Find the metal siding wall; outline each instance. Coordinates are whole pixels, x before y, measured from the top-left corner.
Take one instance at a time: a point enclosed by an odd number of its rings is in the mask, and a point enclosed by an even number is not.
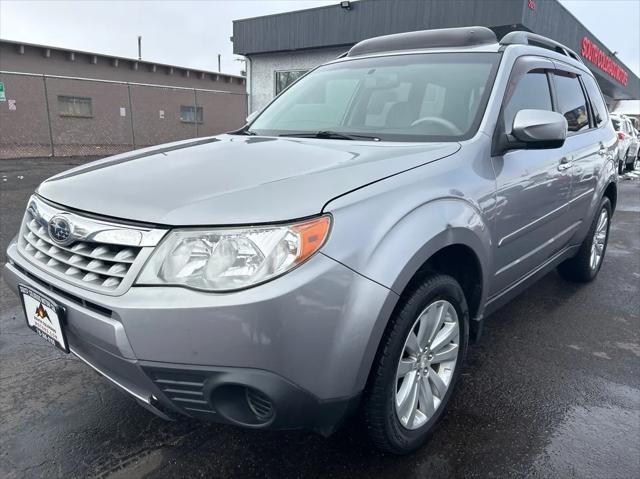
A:
[[[307,49],[321,49],[332,46],[353,44],[363,39],[386,34],[426,29],[479,25],[497,28],[501,33],[515,26],[535,32],[565,44],[580,54],[582,37],[587,36],[611,57],[612,52],[608,49],[561,5],[555,0],[536,0],[534,10],[528,7],[528,0],[361,0],[352,3],[352,10],[344,10],[337,4],[331,6],[282,14],[235,21],[233,25],[234,33],[234,53],[247,55]],[[629,84],[625,88],[585,59],[585,64],[591,68],[606,95],[640,99],[640,79],[627,69]]]
[[[59,156],[100,156],[118,153],[132,149],[131,126],[130,111],[128,101],[127,85],[122,84],[52,78],[46,78],[52,134],[54,142],[54,155]],[[58,96],[86,97],[91,98],[92,114],[91,118],[62,116],[58,102]],[[125,116],[120,116],[120,108],[125,108]]]
[[[9,102],[0,102],[0,159],[17,156],[49,156],[51,152],[51,147],[43,81],[43,77],[25,77],[13,75],[0,74],[0,82],[4,83],[7,100],[15,100],[15,110],[9,109]]]
[[[611,51],[565,9],[562,5],[555,1],[542,1],[538,0],[535,10],[524,7],[522,23],[531,31],[546,36],[566,45],[580,55],[582,47],[582,39],[586,36],[599,47],[601,51],[614,58]],[[628,75],[629,81],[626,87],[619,83],[586,59],[583,59],[585,65],[589,67],[595,75],[604,93],[612,97],[623,96],[636,99],[640,98],[640,81],[621,61],[616,59],[617,63],[624,68]]]
[[[246,88],[244,84],[240,84],[236,77],[231,84],[222,77],[218,80],[214,80],[212,76],[208,74],[201,80],[196,72],[190,71],[190,77],[185,77],[183,69],[175,67],[173,75],[167,74],[167,67],[157,65],[156,72],[151,71],[151,65],[146,63],[140,63],[138,70],[134,70],[130,60],[120,60],[116,68],[109,59],[98,55],[98,64],[91,63],[92,56],[76,52],[74,61],[70,61],[66,53],[62,51],[52,49],[50,58],[44,57],[42,48],[26,46],[24,54],[19,54],[15,44],[0,41],[0,70],[16,72],[66,76],[116,81],[156,84],[180,87],[185,87],[216,90],[244,93]]]
[[[522,4],[520,0],[362,0],[352,3],[352,10],[342,9],[339,5],[235,21],[233,25],[234,53],[249,54],[352,44],[366,38],[393,33],[435,28],[477,25],[489,26],[519,23],[522,17]]]
[[[0,159],[13,158],[59,156],[104,156],[176,140],[212,135],[235,129],[243,125],[246,114],[247,94],[122,83],[70,78],[46,77],[46,91],[44,78],[39,75],[0,73],[0,81],[4,82],[7,100],[15,100],[15,110],[9,108],[9,101],[0,103]],[[90,98],[92,109],[90,118],[60,115],[59,95]],[[203,108],[203,123],[186,122],[180,119],[180,107],[195,105]],[[164,111],[163,119],[159,113],[160,109]]]

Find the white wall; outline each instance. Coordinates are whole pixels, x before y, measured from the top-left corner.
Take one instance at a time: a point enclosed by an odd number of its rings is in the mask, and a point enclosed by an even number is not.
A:
[[[250,55],[249,79],[248,83],[249,93],[249,112],[257,111],[267,105],[275,97],[275,72],[282,70],[308,70],[318,65],[335,59],[350,48],[348,46],[338,48],[331,48],[307,50],[299,50],[291,52],[272,53],[255,55]]]

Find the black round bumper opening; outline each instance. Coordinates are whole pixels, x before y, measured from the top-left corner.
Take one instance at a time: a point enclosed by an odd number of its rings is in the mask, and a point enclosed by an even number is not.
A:
[[[275,417],[275,407],[268,395],[253,387],[237,384],[223,384],[213,390],[211,394],[211,401],[216,411],[229,421],[229,422],[248,427],[264,427],[271,423]]]

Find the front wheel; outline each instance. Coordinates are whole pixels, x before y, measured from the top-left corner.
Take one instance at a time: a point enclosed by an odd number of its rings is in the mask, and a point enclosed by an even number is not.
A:
[[[462,289],[456,280],[448,275],[432,274],[407,295],[387,327],[374,363],[364,399],[364,412],[366,424],[373,442],[381,449],[396,454],[405,454],[418,448],[426,441],[444,412],[459,377],[468,342],[468,309]]]
[[[559,273],[566,279],[577,282],[588,282],[593,280],[597,275],[601,267],[607,247],[610,227],[611,209],[611,204],[608,198],[604,197],[601,202],[588,233],[576,255],[560,264],[558,268]]]

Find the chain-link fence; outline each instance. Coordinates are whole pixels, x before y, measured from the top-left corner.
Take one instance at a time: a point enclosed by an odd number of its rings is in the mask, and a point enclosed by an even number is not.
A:
[[[144,147],[177,140],[214,135],[238,128],[245,122],[247,98],[245,93],[210,90],[44,75],[0,72],[0,82],[4,83],[5,100],[0,102],[0,159],[35,157],[106,156]]]

